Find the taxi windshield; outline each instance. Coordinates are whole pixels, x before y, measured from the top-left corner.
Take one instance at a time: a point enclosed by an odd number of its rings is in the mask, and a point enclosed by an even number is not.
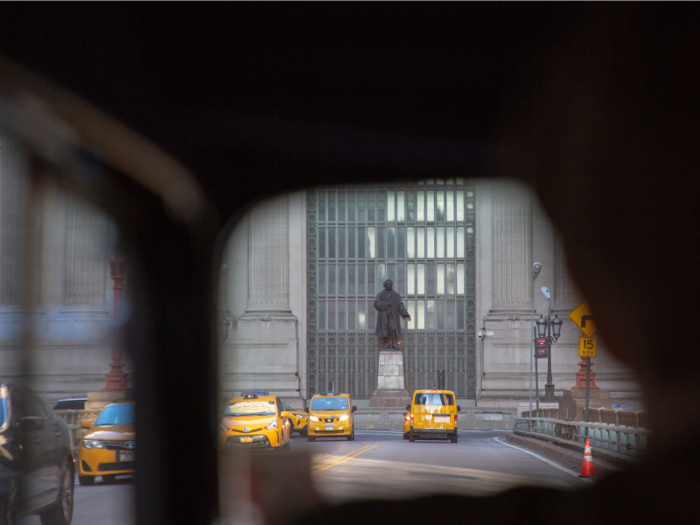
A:
[[[134,410],[134,404],[120,404],[118,405],[112,405],[105,408],[99,416],[94,426],[109,425],[127,425],[135,423]]]
[[[313,398],[311,406],[311,410],[321,411],[342,410],[347,410],[349,407],[348,399],[343,397],[325,397],[321,398]]]
[[[234,416],[249,416],[272,415],[276,415],[276,405],[274,401],[243,401],[241,402],[235,402],[228,405],[225,412],[225,415]]]
[[[453,405],[454,403],[453,394],[435,393],[417,393],[414,400],[414,404],[419,405]]]

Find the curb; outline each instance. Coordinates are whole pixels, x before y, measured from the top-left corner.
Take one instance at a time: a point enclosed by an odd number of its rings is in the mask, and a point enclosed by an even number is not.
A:
[[[574,471],[580,471],[583,459],[583,454],[555,443],[544,440],[511,434],[507,434],[504,439],[509,443],[527,449],[554,460],[570,468]],[[620,471],[623,467],[613,464],[602,459],[594,454],[594,470],[596,474],[594,479],[599,479],[615,472]]]

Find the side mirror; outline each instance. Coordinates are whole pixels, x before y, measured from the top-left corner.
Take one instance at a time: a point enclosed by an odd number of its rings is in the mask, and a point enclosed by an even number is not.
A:
[[[28,432],[42,430],[45,428],[44,417],[32,416],[20,418],[20,430],[23,432]]]
[[[81,420],[81,422],[80,426],[83,428],[89,429],[93,425],[94,421],[89,419],[83,419],[85,420]]]
[[[288,418],[289,416],[289,412],[285,411],[281,411],[283,412],[280,412],[280,417],[284,418]]]
[[[406,405],[406,410],[409,411],[411,410],[411,405],[409,404]]]
[[[309,408],[310,407],[306,406],[305,405],[304,410],[308,415],[309,409]]]
[[[357,410],[357,406],[353,405],[352,408],[352,412],[356,412]]]
[[[457,412],[460,412],[461,410],[461,406],[457,406]]]

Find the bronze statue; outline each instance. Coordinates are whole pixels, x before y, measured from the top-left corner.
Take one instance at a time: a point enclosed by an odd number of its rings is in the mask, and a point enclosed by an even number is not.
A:
[[[383,284],[385,289],[378,294],[374,303],[374,307],[378,312],[376,330],[375,334],[379,337],[383,337],[385,341],[383,349],[389,349],[390,345],[394,349],[399,349],[398,344],[398,339],[401,334],[400,317],[406,318],[411,322],[411,318],[403,303],[399,294],[392,290],[393,282],[388,278]]]

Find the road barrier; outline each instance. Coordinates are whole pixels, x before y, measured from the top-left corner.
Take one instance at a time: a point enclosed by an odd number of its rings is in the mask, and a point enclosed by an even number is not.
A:
[[[632,460],[643,456],[648,446],[648,441],[651,431],[646,429],[608,423],[577,422],[545,417],[516,417],[513,432],[517,434],[555,442],[566,445],[584,449],[586,439],[590,439],[592,449],[601,454],[624,460]]]

